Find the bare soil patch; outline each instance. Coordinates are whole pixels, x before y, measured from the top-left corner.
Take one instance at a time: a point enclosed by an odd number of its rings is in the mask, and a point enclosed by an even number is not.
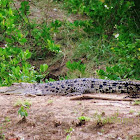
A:
[[[24,140],[65,140],[69,133],[70,137],[69,140],[114,140],[118,139],[125,140],[125,139],[129,140],[133,139],[140,140],[140,106],[133,105],[131,101],[119,101],[97,100],[92,99],[90,100],[69,100],[73,97],[55,96],[42,96],[30,97],[11,95],[4,95],[0,94],[0,128],[1,140],[2,138],[2,134],[4,135],[6,140],[22,140],[24,137]],[[28,113],[27,122],[20,122],[21,118],[18,114],[19,107],[13,106],[19,99],[23,101],[26,100],[30,101],[32,104],[30,108],[31,109],[27,109]],[[95,96],[102,97],[106,97],[115,98],[115,99],[124,97],[124,95],[116,95],[98,94]],[[81,121],[77,118],[82,116],[88,117],[91,120]]]

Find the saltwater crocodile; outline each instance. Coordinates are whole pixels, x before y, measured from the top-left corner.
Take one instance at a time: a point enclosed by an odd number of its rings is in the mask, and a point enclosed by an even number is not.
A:
[[[12,93],[16,93],[28,95],[41,95],[39,96],[46,95],[79,95],[89,93],[128,93],[130,97],[135,97],[140,95],[140,82],[130,81],[120,81],[108,80],[89,78],[77,78],[79,79],[75,79],[67,80],[57,81],[46,83],[16,83],[9,87],[4,90],[6,91],[2,91],[8,94]],[[0,92],[2,92],[1,90]]]

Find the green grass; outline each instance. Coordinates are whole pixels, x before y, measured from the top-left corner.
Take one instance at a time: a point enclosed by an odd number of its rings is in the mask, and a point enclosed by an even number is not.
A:
[[[15,107],[26,106],[31,106],[33,104],[28,100],[24,100],[18,99],[14,104]]]
[[[133,104],[134,105],[140,105],[140,100],[135,100]]]

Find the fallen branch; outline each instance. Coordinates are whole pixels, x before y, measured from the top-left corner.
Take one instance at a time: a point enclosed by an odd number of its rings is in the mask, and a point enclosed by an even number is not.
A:
[[[109,98],[101,97],[89,96],[86,95],[82,96],[73,97],[69,100],[89,100],[93,99],[100,100],[105,100],[118,101],[136,101],[133,99],[123,99]]]

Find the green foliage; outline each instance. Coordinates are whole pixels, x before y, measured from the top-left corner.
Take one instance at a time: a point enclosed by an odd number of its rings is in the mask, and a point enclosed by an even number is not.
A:
[[[54,41],[47,40],[48,42],[48,46],[45,47],[48,47],[49,50],[53,52],[59,52],[60,48],[60,45],[54,44]]]
[[[71,126],[70,128],[65,130],[66,133],[70,133],[74,130],[73,129]]]
[[[40,72],[35,71],[33,67],[27,62],[29,58],[34,58],[38,53],[35,46],[41,46],[41,51],[45,52],[42,54],[46,55],[46,52],[53,52],[58,53],[59,51],[60,46],[55,44],[52,40],[50,36],[50,30],[55,29],[53,30],[57,31],[57,27],[61,27],[61,23],[58,22],[60,21],[53,22],[51,23],[49,28],[46,24],[41,25],[34,23],[30,23],[28,16],[30,12],[29,11],[30,7],[28,1],[22,1],[19,9],[15,9],[11,6],[15,3],[11,0],[10,1],[4,0],[5,1],[0,1],[0,8],[1,6],[0,13],[0,41],[6,43],[5,47],[1,48],[0,49],[0,86],[9,85],[10,85],[15,82],[40,82],[42,78],[46,75],[45,72],[48,68],[48,65],[46,64],[40,66]],[[29,49],[32,50],[32,55],[29,50]],[[32,45],[32,47],[28,47],[28,46]],[[22,49],[23,45],[25,47]]]
[[[118,68],[122,70],[122,72],[120,72],[121,78],[123,78],[124,79],[130,77],[128,78],[135,79],[133,78],[138,79],[140,80],[140,39],[136,39],[132,44],[129,40],[130,43],[128,43],[125,41],[121,41],[121,38],[119,38],[119,43],[118,41],[117,47],[116,47],[113,49],[115,53],[119,56],[118,64],[115,66],[120,67]]]
[[[9,122],[11,121],[10,117],[6,116],[4,119],[4,121],[1,121],[0,126],[0,140],[5,140],[6,139],[5,134],[7,130],[6,131],[6,127],[8,127],[10,123]]]
[[[140,105],[140,100],[135,100],[133,104],[134,105]]]
[[[40,65],[40,72],[44,73],[46,70],[47,72],[48,66],[47,64],[42,64],[44,65]]]
[[[56,81],[55,80],[51,78],[47,79],[45,79],[45,83],[52,82]],[[63,78],[63,80],[64,80],[64,79]]]
[[[74,75],[75,76],[76,75],[78,77],[83,77],[85,75],[86,65],[81,63],[81,61],[76,62],[72,62],[68,61],[67,63],[66,61],[66,66],[69,70],[67,73],[68,78],[76,78],[72,76]]]
[[[71,136],[69,133],[66,137],[66,140],[68,140],[72,137]]]
[[[52,104],[53,102],[53,100],[48,100],[48,104]]]
[[[21,3],[21,7],[19,9],[20,13],[23,17],[27,15],[29,15],[30,12],[29,11],[30,8],[29,3],[28,1],[22,1]]]
[[[19,15],[15,15],[15,11],[13,10],[12,9],[10,5],[13,1],[11,0],[9,1],[5,0],[4,3],[0,3],[1,8],[0,23],[0,30],[1,28],[0,34],[2,34],[0,40],[2,41],[6,41],[7,45],[7,46],[12,45],[16,46],[18,42],[20,46],[21,45],[24,45],[26,42],[27,41],[24,34],[23,34],[21,30],[19,30],[20,25],[17,25],[16,22],[18,21]],[[23,12],[20,13],[23,15]],[[22,9],[21,10],[22,12]]]
[[[30,12],[30,6],[28,1],[22,1],[19,10],[18,8],[14,9],[16,8],[11,5],[15,3],[11,0],[9,1],[5,0],[5,3],[0,2],[2,9],[1,7],[0,22],[0,34],[2,34],[0,37],[0,41],[2,41],[6,42],[7,46],[24,46],[24,48],[27,48],[33,52],[32,59],[36,59],[38,58],[37,56],[42,53],[43,54],[39,57],[42,58],[43,58],[47,55],[46,54],[51,52],[54,53],[58,53],[60,49],[60,45],[55,44],[53,40],[52,39],[51,34],[58,32],[58,28],[61,27],[61,22],[57,20],[52,22],[48,25],[45,22],[40,24],[38,23],[36,23],[30,22],[29,16]]]
[[[82,64],[81,61],[76,62],[72,62],[68,61],[66,64],[66,66],[70,71],[79,70],[83,75],[85,72],[86,67],[85,64]]]
[[[14,82],[35,82],[38,74],[31,66],[26,60],[30,58],[31,57],[31,53],[27,50],[26,51],[22,51],[20,48],[14,47],[8,47],[4,48],[0,48],[0,85],[4,86],[5,85],[9,85],[13,83]]]
[[[65,130],[66,134],[67,132],[66,140],[69,140],[71,137],[72,133],[74,130],[71,126],[70,128]]]
[[[51,25],[46,25],[46,23],[38,24],[33,24],[33,23],[29,26],[31,26],[31,32],[30,30],[31,34],[31,38],[28,38],[28,44],[30,44],[32,49],[33,53],[32,59],[37,59],[39,55],[39,58],[43,58],[46,57],[47,54],[50,54],[50,52],[55,54],[55,53],[59,53],[60,49],[60,45],[54,43],[53,39],[52,41],[51,33],[57,32],[59,30],[56,28],[59,28],[61,24],[56,24],[52,22],[52,23],[49,24]]]
[[[18,109],[18,113],[22,118],[24,121],[28,115],[27,109],[29,109],[31,105],[31,103],[30,102],[26,100],[24,101],[18,100],[18,102],[14,105],[19,106],[20,106],[19,111]]]
[[[46,64],[42,65],[41,64],[40,73],[34,70],[34,66],[33,68],[27,61],[31,56],[31,54],[28,50],[24,51],[20,48],[14,47],[7,47],[5,48],[0,48],[0,82],[0,86],[9,85],[10,85],[15,82],[34,82],[39,81],[46,75],[44,74],[43,74],[48,67]]]
[[[107,79],[116,80],[120,80],[121,78],[120,77],[116,75],[116,72],[119,76],[121,74],[118,72],[124,72],[122,69],[122,67],[118,68],[120,67],[115,66],[113,67],[106,67],[106,71],[105,71],[101,69],[96,71],[98,75],[101,79]]]
[[[139,36],[138,34],[140,30],[138,22],[139,17],[138,16],[139,10],[138,12],[138,7],[136,4],[137,1],[128,1],[120,0],[116,1],[106,0],[107,1],[99,0],[92,1],[90,0],[64,0],[64,5],[68,8],[69,12],[82,14],[87,16],[89,18],[86,20],[80,20],[74,21],[73,25],[84,30],[84,31],[88,33],[88,36],[94,40],[93,43],[89,43],[85,40],[85,44],[80,44],[77,48],[76,55],[88,58],[89,60],[94,59],[92,60],[98,64],[104,64],[103,62],[99,63],[100,61],[105,60],[104,63],[108,62],[106,69],[106,71],[100,70],[97,71],[97,74],[102,78],[114,79],[117,80],[129,78],[134,79],[140,79],[140,50],[139,46],[140,46]]]
[[[102,70],[97,70],[97,73],[102,79],[106,78],[114,80],[126,79],[127,78],[136,79],[140,80],[140,46],[140,40],[138,39],[136,39],[134,43],[126,43],[126,41],[121,41],[121,37],[120,37],[118,42],[116,46],[111,48],[112,51],[119,57],[117,63],[113,66],[112,67],[110,66],[106,67],[106,71]]]
[[[27,109],[29,109],[31,105],[31,104],[28,100],[22,101],[23,100],[18,100],[15,104],[15,106],[20,106],[20,107],[18,111],[18,116],[19,114],[22,118],[22,121],[26,121],[26,118],[28,115]]]
[[[90,118],[85,116],[81,116],[77,119],[80,121],[89,121],[90,119]]]
[[[49,23],[45,20],[40,23],[35,22],[31,21],[29,17],[30,13],[30,3],[27,1],[22,1],[19,8],[16,8],[13,0],[4,0],[0,2],[0,42],[5,43],[6,47],[0,49],[0,85],[9,85],[14,82],[40,82],[47,73],[45,71],[49,68],[46,64],[40,66],[39,72],[35,71],[33,67],[27,62],[29,58],[34,60],[39,59],[44,59],[47,55],[51,56],[56,54],[60,52],[60,45],[55,43],[53,40],[53,36],[57,37],[57,34],[62,36],[62,44],[66,44],[66,46],[73,44],[77,47],[75,47],[74,57],[77,59],[83,58],[89,61],[95,66],[103,65],[106,66],[106,70],[98,70],[97,73],[100,78],[113,79],[117,80],[129,78],[134,79],[140,79],[140,48],[139,33],[140,29],[139,24],[139,8],[137,4],[137,0],[128,1],[122,0],[115,1],[109,0],[93,0],[95,1],[87,0],[63,0],[63,4],[71,13],[80,14],[86,16],[85,20],[77,20],[73,22],[55,20]],[[78,75],[75,77],[86,77],[85,72],[86,66],[80,62],[75,62],[71,63],[69,60],[66,65],[69,70],[67,74],[67,78],[76,78],[72,75]],[[78,42],[77,45],[73,43]],[[61,31],[59,30],[61,26]]]
[[[134,136],[133,135],[132,140],[139,140],[140,138],[140,136],[136,136],[138,135]]]
[[[131,11],[131,7],[134,6],[134,2],[132,0],[131,2],[129,1],[120,0],[116,1],[107,0],[103,2],[99,0],[93,0],[95,1],[87,0],[64,0],[64,5],[68,8],[69,12],[75,13],[79,13],[85,15],[87,15],[90,19],[87,21],[83,21],[85,22],[79,21],[81,22],[77,24],[84,27],[86,29],[83,29],[89,33],[91,32],[95,34],[96,33],[101,35],[101,36],[105,34],[109,37],[111,36],[114,30],[114,28],[115,24],[119,24],[127,19],[129,14]]]
[[[10,122],[11,121],[9,117],[7,116],[6,115],[5,120],[6,122]]]
[[[129,113],[129,114],[133,114],[135,111],[134,110],[130,110]]]
[[[18,109],[18,114],[22,116],[20,117],[26,118],[28,115],[26,108],[30,108],[27,106],[21,106],[19,110]]]
[[[15,106],[17,107],[22,106],[31,106],[31,102],[27,100],[21,101],[23,100],[18,99],[14,105]]]
[[[88,61],[93,61],[90,63],[96,63],[96,65],[101,65],[105,63],[103,62],[108,62],[112,61],[113,52],[110,51],[110,46],[106,43],[102,44],[102,42],[96,38],[91,38],[87,39],[84,39],[80,40],[80,42],[76,44],[76,50],[74,51],[74,55],[72,56],[76,59],[85,57]]]
[[[4,135],[2,130],[0,130],[0,140],[5,140],[5,135]],[[0,129],[1,129],[1,128],[0,127]]]

